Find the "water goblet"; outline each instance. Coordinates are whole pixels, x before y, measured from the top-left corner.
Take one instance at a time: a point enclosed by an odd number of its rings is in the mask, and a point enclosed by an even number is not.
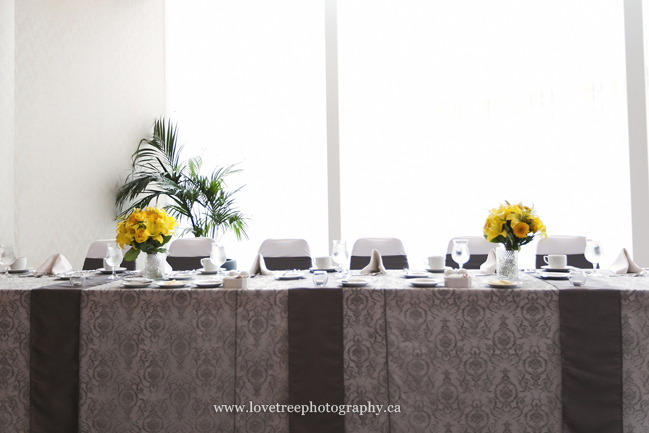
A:
[[[312,279],[315,286],[320,287],[324,286],[327,283],[328,279],[328,275],[326,271],[315,271],[314,270]]]
[[[586,243],[584,254],[586,260],[593,264],[593,270],[591,274],[593,276],[599,276],[599,273],[597,271],[597,266],[601,261],[603,253],[601,245],[599,241],[588,239]]]
[[[467,239],[454,239],[452,247],[452,259],[458,264],[460,269],[462,269],[464,264],[469,261],[470,253]]]
[[[113,273],[107,278],[111,280],[117,279],[117,276],[115,274],[115,270],[121,263],[123,259],[123,252],[121,248],[115,243],[107,244],[107,251],[105,259],[107,265],[111,267]]]
[[[213,244],[210,255],[210,260],[216,267],[220,274],[222,265],[226,263],[227,259],[224,247],[218,244]]]
[[[13,244],[2,244],[0,247],[0,264],[5,267],[5,278],[8,278],[9,267],[15,262],[16,258],[16,250]]]
[[[347,248],[346,241],[338,240],[334,240],[333,243],[332,260],[337,264],[340,269],[340,272],[343,273],[347,268],[349,257]]]

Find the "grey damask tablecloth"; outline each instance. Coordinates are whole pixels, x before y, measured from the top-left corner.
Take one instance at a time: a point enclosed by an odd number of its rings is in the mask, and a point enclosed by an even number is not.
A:
[[[402,412],[378,415],[345,414],[345,429],[349,432],[561,432],[561,376],[558,322],[558,290],[542,281],[524,276],[524,289],[498,290],[484,288],[488,277],[477,277],[473,289],[414,289],[395,271],[385,277],[371,277],[373,287],[343,290],[345,399],[347,403],[399,404]],[[279,282],[268,276],[254,278],[251,290],[201,290],[121,289],[114,283],[82,291],[80,374],[81,378],[80,430],[86,432],[195,431],[288,432],[287,413],[216,413],[213,405],[239,403],[271,404],[288,402],[288,370],[287,289],[306,283]],[[52,281],[14,278],[0,282],[0,431],[26,432],[29,428],[29,290]],[[622,290],[622,314],[624,338],[624,432],[649,432],[649,289],[649,278],[617,277],[607,281]]]

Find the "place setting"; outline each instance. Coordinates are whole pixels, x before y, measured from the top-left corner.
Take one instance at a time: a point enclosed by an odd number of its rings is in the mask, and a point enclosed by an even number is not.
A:
[[[446,258],[445,256],[428,256],[430,257],[424,258],[424,262],[426,266],[426,271],[430,273],[438,273],[443,274],[447,267],[445,264]]]
[[[569,280],[570,272],[574,268],[567,266],[567,255],[546,255],[542,257],[546,265],[542,266],[540,271],[538,272],[538,276],[543,279],[550,280]]]

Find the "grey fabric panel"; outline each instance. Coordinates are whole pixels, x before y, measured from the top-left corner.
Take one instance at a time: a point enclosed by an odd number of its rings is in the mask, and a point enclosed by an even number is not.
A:
[[[103,263],[103,259],[99,258],[85,258],[82,270],[92,270],[99,269],[104,267]],[[123,260],[119,267],[124,267],[128,270],[135,270],[136,265],[135,261],[129,261]]]
[[[468,262],[463,265],[463,268],[468,269],[480,269],[480,267],[487,259],[488,255],[471,254]],[[451,254],[446,254],[446,266],[453,268],[458,268],[459,266],[452,258]]]
[[[264,257],[264,261],[267,269],[270,270],[289,270],[294,269],[303,270],[310,269],[312,265],[312,261],[311,257],[301,256],[303,257]]]
[[[387,256],[387,255],[381,257],[383,264],[386,269],[399,269],[409,268],[407,256],[403,255]],[[371,258],[368,256],[351,256],[350,269],[355,270],[362,269],[367,266],[370,262]]]

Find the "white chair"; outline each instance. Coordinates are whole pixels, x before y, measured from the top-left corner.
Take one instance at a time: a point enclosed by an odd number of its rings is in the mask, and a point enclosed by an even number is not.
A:
[[[306,240],[302,239],[266,239],[260,246],[258,253],[262,255],[267,269],[271,270],[306,269],[311,268],[312,264],[310,249]]]
[[[407,257],[402,241],[396,238],[383,237],[381,238],[360,238],[354,243],[351,256],[350,269],[362,269],[369,264],[372,250],[376,249],[381,255],[384,267],[387,269],[400,269],[409,268]]]
[[[199,237],[192,238],[182,238],[172,241],[168,249],[168,254],[167,261],[174,270],[190,270],[202,268],[201,259],[203,258],[210,257],[212,245],[217,243],[213,238]]]
[[[490,251],[497,248],[500,244],[488,242],[483,236],[458,236],[460,237],[455,237],[450,240],[447,249],[446,262],[446,266],[451,267],[458,267],[458,265],[452,258],[452,252],[453,240],[458,239],[464,239],[468,240],[468,245],[470,256],[469,261],[463,265],[463,268],[468,269],[479,269],[481,264],[485,262]]]
[[[115,243],[116,239],[106,239],[102,240],[98,240],[92,243],[89,248],[86,255],[82,270],[92,270],[100,268],[103,268],[103,260],[106,256],[107,252],[107,245],[111,243]],[[128,269],[129,270],[135,270],[135,261],[121,261],[123,262],[119,265]],[[130,249],[130,246],[125,246],[124,253]]]
[[[582,236],[569,236],[553,235],[544,240],[538,242],[536,252],[536,267],[540,268],[546,264],[543,258],[546,255],[554,255],[559,254],[567,256],[567,264],[574,267],[587,269],[592,268],[592,264],[586,260],[584,255],[586,244],[586,237]]]

